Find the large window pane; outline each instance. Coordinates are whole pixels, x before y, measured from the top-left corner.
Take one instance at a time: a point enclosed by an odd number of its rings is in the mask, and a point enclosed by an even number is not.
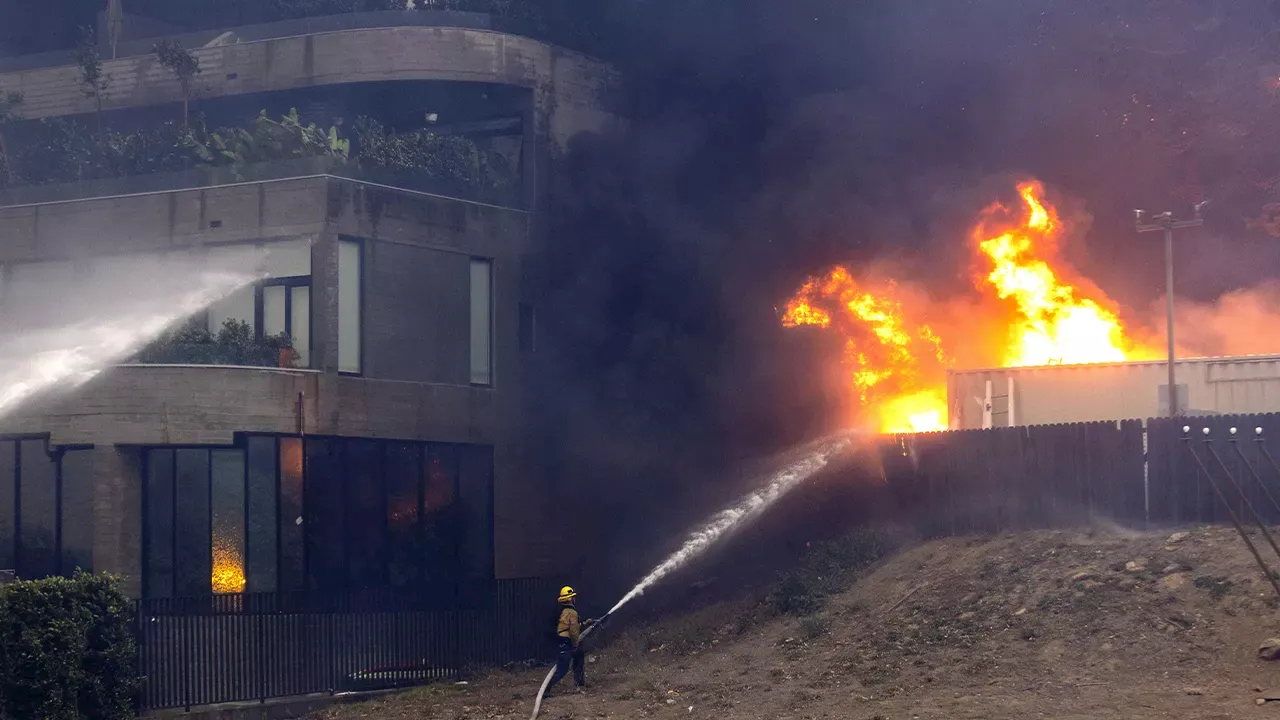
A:
[[[212,450],[211,455],[211,518],[212,526],[211,541],[212,589],[214,593],[239,593],[245,590],[245,471],[243,450]]]
[[[148,597],[171,597],[174,593],[174,534],[175,528],[174,485],[175,455],[173,450],[149,450],[146,455],[145,501],[146,517],[144,554],[146,574],[144,580],[145,592]]]
[[[373,440],[344,440],[345,450],[346,488],[348,516],[347,523],[349,542],[349,568],[351,585],[357,587],[384,585],[386,581],[386,498],[382,474],[380,446]]]
[[[487,385],[492,384],[492,371],[491,350],[492,328],[491,295],[492,288],[491,275],[492,266],[489,261],[472,259],[470,266],[470,379],[472,384]]]
[[[420,523],[422,492],[420,461],[421,451],[418,445],[399,443],[391,443],[386,446],[385,474],[387,486],[387,518],[389,550],[389,581],[393,586],[415,585],[421,578],[421,527]]]
[[[466,574],[470,577],[489,578],[493,576],[493,451],[491,446],[467,445],[461,448],[459,471],[460,504],[464,509],[465,519],[461,542],[462,561]]]
[[[270,592],[277,590],[277,508],[276,475],[278,464],[278,454],[275,437],[250,437],[246,443],[247,466],[247,488],[246,589],[251,592]]]
[[[305,466],[302,440],[298,438],[282,438],[279,442],[280,458],[279,474],[280,505],[279,514],[280,560],[279,585],[282,590],[303,589],[306,585],[306,568],[304,484]]]
[[[456,501],[458,474],[458,455],[456,446],[444,445],[429,445],[425,448],[423,473],[424,489],[423,521],[424,559],[426,580],[447,580],[456,579],[458,575],[459,533],[462,521]]]
[[[208,325],[208,330],[216,335],[220,331],[227,320],[235,320],[247,323],[251,329],[255,329],[255,289],[250,285],[235,292],[210,306],[207,311]]]
[[[361,287],[363,275],[361,250],[362,246],[360,242],[343,240],[339,242],[339,314],[338,323],[339,345],[339,372],[360,373],[362,369],[362,336]]]
[[[340,443],[331,440],[310,438],[305,441],[306,455],[306,515],[305,526],[308,581],[309,587],[316,589],[345,587],[347,579],[346,530],[345,526],[346,504],[344,489]]]
[[[263,336],[276,336],[287,332],[287,287],[278,285],[271,285],[263,288]]]
[[[17,570],[21,577],[34,578],[52,575],[57,572],[57,507],[56,464],[46,451],[45,440],[23,440],[19,446],[19,522]]]
[[[93,467],[93,453],[89,450],[70,450],[62,452],[61,465],[61,533],[61,573],[67,575],[78,569],[92,572],[92,549],[94,528],[93,505],[94,480]]]
[[[16,570],[15,542],[16,518],[15,492],[16,488],[16,443],[0,440],[0,570]]]
[[[299,367],[309,367],[310,331],[310,286],[301,286],[291,288],[290,319],[289,334],[296,352]]]
[[[175,593],[180,596],[192,596],[207,595],[211,588],[212,565],[210,552],[211,538],[209,496],[210,454],[208,450],[192,449],[175,450],[176,488]]]
[[[266,251],[265,270],[267,277],[272,278],[311,276],[311,247],[309,242],[305,240],[290,240],[286,241],[266,243],[265,247]]]

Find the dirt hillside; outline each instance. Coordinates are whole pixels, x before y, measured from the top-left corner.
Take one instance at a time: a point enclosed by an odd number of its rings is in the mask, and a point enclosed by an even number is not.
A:
[[[590,658],[587,694],[556,696],[544,704],[542,718],[740,718],[747,720],[842,718],[1231,718],[1280,717],[1280,703],[1256,704],[1267,691],[1280,690],[1280,664],[1257,659],[1259,642],[1280,631],[1273,591],[1232,529],[1212,528],[1175,533],[1045,532],[931,542],[893,553],[854,579],[832,569],[831,576],[788,577],[765,596],[709,607],[645,627],[623,628]],[[322,718],[439,718],[444,719],[527,718],[544,670],[499,671],[464,686],[436,686],[330,711]]]

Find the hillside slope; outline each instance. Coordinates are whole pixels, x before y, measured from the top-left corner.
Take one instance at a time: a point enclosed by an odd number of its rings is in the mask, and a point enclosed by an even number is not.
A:
[[[741,718],[745,720],[843,718],[1239,718],[1275,716],[1280,706],[1255,704],[1262,691],[1280,689],[1280,666],[1256,659],[1258,643],[1279,631],[1274,593],[1232,529],[1212,528],[1179,533],[1047,532],[943,540],[916,546],[888,558],[810,614],[798,616],[774,612],[777,602],[755,600],[716,605],[646,627],[625,629],[591,657],[588,694],[552,698],[544,705],[543,718]],[[324,718],[527,718],[543,671],[497,672],[468,686],[436,686],[329,712]]]

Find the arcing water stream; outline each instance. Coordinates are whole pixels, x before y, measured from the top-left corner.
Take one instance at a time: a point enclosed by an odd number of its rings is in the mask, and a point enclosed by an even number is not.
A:
[[[837,437],[818,441],[809,453],[776,473],[764,487],[747,495],[730,507],[717,514],[690,535],[681,548],[652,570],[607,613],[606,617],[641,595],[652,586],[703,553],[715,543],[755,519],[785,494],[826,466],[831,457],[845,450],[852,441],[849,437]]]
[[[95,377],[105,368],[130,356],[177,322],[200,311],[258,278],[256,268],[262,257],[261,251],[248,247],[243,253],[221,254],[216,266],[199,257],[135,258],[101,267],[86,277],[19,286],[10,284],[0,305],[0,418],[38,394],[71,389]]]
[[[855,439],[849,435],[836,435],[816,442],[800,451],[801,458],[788,464],[774,474],[763,487],[745,496],[728,508],[711,517],[707,522],[692,532],[680,548],[651,571],[602,618],[601,622],[632,600],[642,595],[655,584],[704,553],[716,543],[749,524],[783,496],[824,468],[832,458],[850,447]],[[537,719],[545,692],[555,672],[553,667],[548,673],[537,695],[531,720]],[[582,637],[584,640],[600,623],[586,629]]]

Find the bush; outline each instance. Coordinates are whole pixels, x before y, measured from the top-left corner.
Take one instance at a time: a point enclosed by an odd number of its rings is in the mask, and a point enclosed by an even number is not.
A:
[[[292,348],[292,341],[286,334],[256,338],[252,328],[245,322],[232,318],[226,320],[216,336],[200,324],[188,324],[162,335],[141,351],[136,358],[137,362],[148,364],[221,365],[275,367],[279,365],[281,350]]]
[[[358,117],[353,125],[353,137],[345,137],[338,123],[326,129],[302,121],[294,108],[277,121],[263,111],[244,126],[209,128],[198,115],[188,123],[170,122],[127,132],[99,131],[76,119],[56,118],[40,120],[18,137],[5,137],[8,161],[0,160],[0,187],[51,184],[120,178],[167,172],[229,168],[237,175],[247,166],[308,158],[328,158],[333,164],[383,172],[408,181],[425,180],[446,190],[464,193],[480,192],[485,198],[508,200],[518,187],[518,170],[501,153],[482,149],[471,139],[457,135],[442,135],[427,129],[394,131],[367,117]],[[351,153],[354,138],[358,153]],[[0,104],[0,123],[5,108]]]
[[[849,535],[833,540],[816,544],[808,550],[796,569],[784,576],[770,593],[769,600],[774,611],[781,614],[808,615],[821,609],[827,596],[844,589],[856,574],[892,552],[892,544],[884,534],[873,530],[859,530]]]
[[[139,685],[129,603],[113,578],[78,572],[74,577],[19,581],[0,590],[0,715],[14,719],[69,720],[114,720],[133,717],[134,698]]]

